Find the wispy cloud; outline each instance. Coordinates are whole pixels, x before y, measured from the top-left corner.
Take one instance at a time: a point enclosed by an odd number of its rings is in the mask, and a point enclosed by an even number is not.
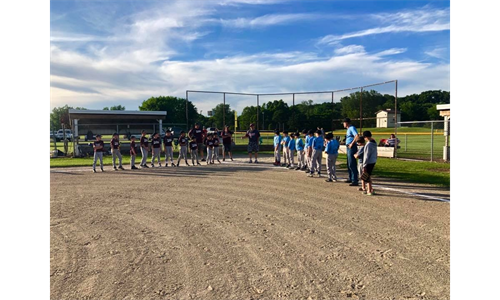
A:
[[[250,5],[269,5],[279,3],[287,2],[300,1],[298,0],[207,0],[208,2],[212,2],[217,4],[220,5],[239,5],[243,4]]]
[[[99,15],[87,18],[94,28],[107,23],[106,31],[64,31],[65,27],[55,27],[51,34],[51,107],[69,105],[98,109],[113,104],[123,104],[129,109],[136,109],[144,99],[158,95],[171,95],[184,97],[186,89],[226,90],[256,92],[296,91],[334,89],[393,79],[401,79],[400,90],[401,94],[419,92],[428,89],[446,89],[449,85],[449,64],[445,61],[437,63],[424,63],[415,59],[401,58],[397,55],[405,52],[407,48],[398,48],[370,50],[369,46],[359,44],[341,45],[344,39],[327,41],[323,44],[335,44],[335,50],[327,52],[309,48],[298,48],[288,51],[269,49],[249,50],[240,46],[222,47],[228,39],[203,41],[212,43],[207,52],[190,57],[188,61],[182,61],[179,54],[193,45],[203,48],[197,41],[220,28],[213,28],[221,25],[234,28],[263,28],[267,26],[282,25],[326,16],[318,14],[297,13],[267,14],[252,18],[239,18],[221,21],[215,12],[222,5],[268,5],[269,1],[235,0],[206,1],[178,1],[158,2],[141,11],[135,11],[119,18]],[[371,20],[377,24],[372,29],[394,26],[440,26],[448,22],[445,10],[433,24],[426,13],[405,12],[398,14],[372,15]],[[220,102],[205,95],[193,99],[196,106],[206,112]],[[245,106],[244,102],[232,102],[231,106],[240,110]],[[439,49],[428,50],[427,55],[439,55]],[[246,37],[242,37],[234,43],[241,45]],[[204,56],[212,51],[218,54]]]
[[[270,14],[253,18],[222,19],[220,21],[223,26],[228,27],[240,28],[257,27],[263,27],[275,25],[279,25],[288,24],[294,22],[306,20],[312,20],[316,19],[321,16],[317,14]]]
[[[450,29],[450,9],[444,9],[438,10],[427,7],[417,10],[394,13],[390,14],[386,13],[371,15],[371,18],[379,22],[380,26],[359,31],[338,35],[328,35],[323,37],[318,40],[318,45],[327,44],[335,44],[342,40],[359,37],[387,33],[414,32],[419,32],[442,31]]]
[[[431,50],[425,51],[424,53],[429,56],[440,59],[445,59],[449,57],[449,48],[442,47],[438,47]]]

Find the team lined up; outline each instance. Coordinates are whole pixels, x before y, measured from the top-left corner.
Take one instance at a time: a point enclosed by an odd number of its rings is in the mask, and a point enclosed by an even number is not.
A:
[[[207,135],[204,143],[198,143],[194,136],[190,140],[182,130],[178,139],[179,151],[179,155],[176,163],[174,163],[173,150],[174,139],[171,131],[167,130],[165,136],[162,141],[158,133],[154,133],[150,143],[146,135],[146,131],[142,131],[142,135],[139,142],[142,158],[140,164],[141,168],[150,168],[147,164],[147,158],[150,151],[152,153],[151,162],[151,167],[155,167],[155,161],[159,167],[162,167],[161,158],[161,152],[165,153],[165,167],[167,167],[169,159],[171,167],[178,167],[182,158],[185,162],[188,167],[189,166],[187,154],[189,148],[191,156],[192,165],[201,165],[198,154],[199,147],[207,147],[207,152],[208,160],[202,159],[208,164],[214,164],[215,160],[220,163],[219,154],[219,137],[217,133]],[[120,152],[120,146],[119,135],[115,133],[110,143],[114,170],[120,169],[124,170],[122,163],[122,156]],[[93,172],[96,172],[96,165],[98,159],[100,162],[101,171],[104,172],[103,165],[103,161],[104,143],[101,138],[101,135],[97,135],[96,140],[93,145],[94,149],[94,153]],[[130,161],[131,169],[138,169],[135,165],[135,160],[138,153],[135,136],[132,136],[130,146]],[[230,160],[234,160],[230,152]],[[118,158],[118,167],[116,164],[116,158]],[[227,146],[225,152],[230,151]]]
[[[289,134],[288,131],[284,131],[282,137],[279,131],[275,131],[274,143],[274,150],[275,166],[281,166],[289,169],[305,171],[309,177],[314,177],[315,172],[321,178],[322,151],[326,153],[327,182],[337,182],[336,165],[340,144],[338,139],[334,137],[332,133],[328,133],[325,135],[323,131],[318,129],[317,131],[311,130],[302,130],[303,140],[299,132]],[[346,147],[349,178],[346,182],[351,186],[359,186],[360,178],[362,184],[359,189],[363,194],[372,195],[374,194],[371,177],[377,158],[377,145],[370,131],[365,131],[360,137],[356,129],[351,123],[350,119],[346,118],[344,121],[344,126],[347,130],[346,135]],[[297,165],[295,168],[295,152],[297,155]]]
[[[322,152],[326,152],[327,182],[337,182],[336,161],[338,156],[339,142],[330,132],[325,135],[323,131],[318,129],[317,131],[309,130],[302,130],[303,140],[299,132],[290,134],[285,130],[282,137],[279,131],[275,131],[274,142],[274,165],[304,171],[312,178],[316,172],[321,177]],[[199,154],[201,154],[201,161],[206,161],[207,164],[214,164],[215,160],[220,163],[219,154],[219,137],[218,133],[209,134],[197,124],[188,132],[189,137],[182,130],[178,139],[179,153],[176,164],[174,163],[173,150],[174,137],[168,129],[162,142],[159,133],[153,134],[150,145],[144,129],[140,139],[140,147],[142,158],[140,164],[141,168],[149,168],[147,164],[148,153],[152,151],[151,166],[155,168],[155,161],[161,168],[161,152],[165,152],[165,167],[167,167],[169,159],[172,167],[178,167],[182,158],[189,167],[187,153],[189,148],[192,165],[200,165]],[[349,178],[346,182],[353,186],[358,186],[360,178],[363,185],[358,189],[365,194],[372,195],[373,191],[371,180],[371,175],[377,159],[377,143],[372,138],[371,131],[365,131],[361,138],[355,128],[347,117],[344,121],[344,126],[347,130],[346,135],[346,149]],[[255,163],[257,163],[258,144],[257,140],[260,134],[255,128],[254,124],[250,124],[250,129],[245,136],[249,141],[248,151],[249,155],[249,163],[252,163],[251,154],[255,152]],[[113,168],[123,170],[120,148],[119,135],[115,133],[110,143],[113,160]],[[99,134],[94,144],[94,153],[93,171],[96,172],[96,161],[100,160],[101,171],[104,171],[102,163],[104,144]],[[221,133],[224,148],[223,155],[228,152],[231,160],[233,160],[231,151],[232,133],[227,125]],[[130,145],[131,169],[135,169],[135,159],[137,155],[136,140],[132,135]],[[203,150],[206,146],[207,152],[207,160],[205,160]],[[295,153],[297,153],[297,165],[295,168]],[[116,157],[119,161],[118,168],[116,164]]]

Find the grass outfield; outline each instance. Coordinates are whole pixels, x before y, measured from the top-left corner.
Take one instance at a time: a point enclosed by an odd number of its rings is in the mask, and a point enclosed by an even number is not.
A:
[[[395,159],[379,158],[375,168],[374,175],[382,177],[392,178],[415,183],[433,184],[445,187],[450,187],[450,163],[403,161]],[[65,167],[86,166],[90,168],[93,162],[93,157],[86,158],[54,158],[50,160],[50,167]],[[109,154],[103,157],[103,164],[107,166],[112,166],[112,158]],[[127,169],[130,163],[130,155],[123,155],[122,163]],[[339,168],[346,168],[346,164],[341,162],[346,162],[346,155],[340,154],[338,159],[341,163]],[[246,157],[244,152],[235,153],[235,157]],[[272,155],[271,151],[258,152],[262,155]],[[136,164],[140,163],[140,155],[136,159]],[[178,157],[178,153],[174,153],[174,159]],[[148,165],[152,158],[148,157]],[[164,156],[162,156],[162,161],[164,160]]]
[[[429,128],[417,127],[404,127],[398,129],[398,137],[400,140],[400,149],[398,149],[398,157],[415,159],[430,160],[431,156],[431,136]],[[445,138],[441,129],[434,131],[432,152],[434,161],[442,159],[443,153],[443,147],[445,142]],[[392,132],[393,128],[365,128],[362,130],[370,130],[373,134],[373,138],[378,142],[382,139],[387,139]],[[262,145],[272,145],[274,136],[273,132],[261,132],[262,141]],[[248,139],[241,139],[245,132],[241,131],[235,133],[234,140],[236,145],[248,145]],[[345,129],[333,131],[335,136],[339,136],[343,137],[345,134]],[[68,142],[68,153],[73,153],[73,143]],[[57,142],[57,148],[62,151],[64,142]],[[105,136],[104,142],[108,144],[111,137]],[[50,151],[54,150],[54,144],[51,140],[50,147]],[[121,139],[122,144],[127,144],[131,141]]]

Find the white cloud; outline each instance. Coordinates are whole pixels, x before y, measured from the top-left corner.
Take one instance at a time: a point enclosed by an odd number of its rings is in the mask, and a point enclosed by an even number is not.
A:
[[[140,68],[141,64],[130,66],[128,61],[114,60],[87,61],[87,67],[75,73],[76,65],[67,64],[64,66],[65,76],[59,75],[51,79],[56,85],[52,88],[52,107],[67,104],[79,106],[97,105],[97,108],[109,105],[108,101],[126,101],[128,109],[133,109],[150,96],[169,95],[184,97],[186,89],[201,90],[251,92],[283,92],[339,89],[395,79],[399,79],[400,83],[399,90],[401,95],[432,89],[447,89],[449,85],[449,64],[436,65],[414,61],[386,60],[387,53],[368,53],[364,51],[346,52],[326,58],[319,58],[313,53],[264,53],[246,56],[242,55],[210,60],[201,60],[188,62],[167,60],[159,66],[150,65]],[[191,99],[198,108],[206,112],[222,100],[213,95],[192,95]],[[233,97],[230,103],[232,107],[241,109],[253,101],[252,99]],[[92,94],[80,88],[91,87],[99,94]],[[79,57],[78,55],[61,53],[57,57]],[[310,57],[310,61],[302,61],[297,58],[303,55]],[[135,72],[121,72],[126,68],[134,68]],[[69,90],[61,91],[60,86],[66,86]],[[273,58],[282,59],[278,64]]]
[[[352,53],[361,52],[365,52],[365,48],[363,46],[359,45],[350,45],[340,48],[334,50],[334,53],[339,55]]]
[[[426,7],[418,10],[388,14],[387,13],[372,15],[371,17],[381,23],[381,25],[390,24],[386,26],[380,26],[359,31],[338,35],[328,35],[323,37],[318,40],[318,45],[329,44],[335,44],[342,40],[358,37],[385,33],[416,32],[445,31],[450,29],[450,13],[449,9],[445,9],[439,10]]]
[[[438,47],[431,50],[425,51],[424,53],[429,56],[440,59],[447,59],[445,58],[449,57],[449,49],[444,47]]]
[[[299,21],[306,20],[313,20],[319,17],[317,14],[270,14],[266,15],[253,18],[220,19],[221,24],[226,27],[242,28],[263,27],[275,25],[286,24]]]
[[[377,53],[378,56],[384,56],[400,54],[406,52],[407,49],[405,48],[391,48]]]
[[[285,2],[299,1],[297,0],[207,0],[208,2],[212,2],[221,5],[238,5],[242,4],[253,5],[268,5]]]
[[[434,64],[408,60],[398,60],[396,54],[403,53],[406,49],[394,48],[370,54],[362,45],[340,46],[339,42],[332,41],[338,48],[331,54],[326,56],[310,51],[292,51],[264,52],[252,54],[232,54],[222,58],[185,61],[171,59],[180,51],[179,44],[189,44],[207,34],[206,24],[213,23],[213,5],[221,2],[171,1],[116,21],[115,27],[110,27],[105,37],[66,33],[62,31],[54,31],[51,37],[51,107],[67,105],[99,109],[105,106],[121,104],[130,109],[137,109],[142,101],[152,96],[169,95],[184,97],[186,89],[250,92],[283,92],[339,89],[395,79],[400,79],[400,94],[415,93],[430,89],[449,89],[449,64]],[[242,24],[233,26],[266,26],[285,23],[311,17],[306,14],[273,14],[251,19],[243,19]],[[194,104],[205,112],[221,102],[221,98],[213,95],[192,95]],[[240,110],[245,106],[255,104],[250,97],[227,97],[231,106]],[[402,15],[395,19],[405,27],[419,22],[424,25],[428,23],[424,17],[413,17],[418,21],[404,21],[410,18]],[[221,1],[225,4],[264,4],[259,1]],[[92,19],[98,25],[99,19]]]

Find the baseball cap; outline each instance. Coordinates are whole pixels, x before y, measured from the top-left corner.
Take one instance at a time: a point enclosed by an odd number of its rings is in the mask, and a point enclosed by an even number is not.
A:
[[[363,133],[363,137],[369,137],[367,138],[372,137],[372,133],[369,131],[364,131]]]
[[[250,126],[251,127],[256,125],[254,123],[250,123],[249,127]]]
[[[351,119],[349,118],[345,118],[343,122],[347,123],[351,123]]]
[[[325,136],[326,139],[333,139],[333,134],[331,133],[327,133]]]

